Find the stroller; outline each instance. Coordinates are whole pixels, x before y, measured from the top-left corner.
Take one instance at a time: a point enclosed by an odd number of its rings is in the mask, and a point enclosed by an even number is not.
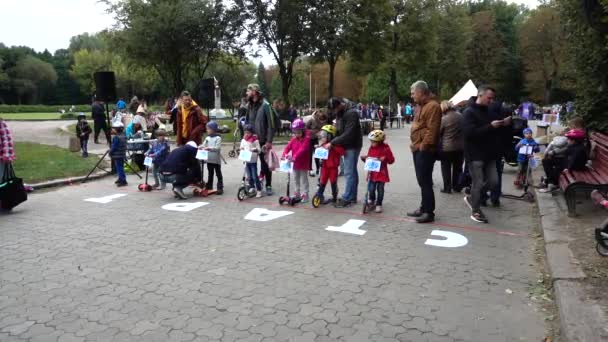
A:
[[[232,158],[234,158],[238,157],[240,151],[238,147],[239,142],[242,138],[242,134],[241,130],[244,125],[244,118],[241,118],[241,120],[238,120],[233,133],[233,138],[234,136],[232,149],[228,152],[228,156]]]
[[[596,249],[599,254],[603,256],[608,256],[608,219],[605,219],[599,228],[595,228]],[[606,195],[597,190],[593,190],[591,194],[591,198],[598,204],[603,206],[608,209],[608,198],[606,198]]]

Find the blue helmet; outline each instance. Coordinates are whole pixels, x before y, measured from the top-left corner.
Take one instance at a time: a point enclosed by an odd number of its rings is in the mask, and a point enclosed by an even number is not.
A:
[[[209,121],[206,126],[207,128],[212,130],[216,132],[219,130],[219,125],[214,121]]]
[[[254,130],[253,125],[249,124],[245,124],[243,128],[245,132],[252,132],[253,134]]]
[[[523,133],[524,135],[528,133],[532,134],[533,133],[532,129],[528,128],[525,128],[523,131]]]

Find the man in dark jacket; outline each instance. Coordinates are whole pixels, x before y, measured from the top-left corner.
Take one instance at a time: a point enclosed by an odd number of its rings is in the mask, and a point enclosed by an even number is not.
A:
[[[470,196],[465,196],[465,201],[471,209],[471,219],[477,222],[487,223],[488,221],[481,209],[482,192],[488,189],[495,189],[498,181],[498,175],[496,167],[496,161],[502,151],[497,147],[498,141],[497,136],[499,135],[501,127],[510,126],[510,117],[503,120],[493,120],[488,108],[494,101],[496,95],[494,88],[483,86],[478,89],[478,97],[472,101],[464,112],[463,117],[463,131],[465,142],[465,158],[467,162],[472,180],[471,192]]]
[[[181,199],[185,199],[187,198],[183,191],[184,188],[196,181],[200,179],[201,172],[200,169],[200,163],[196,158],[197,150],[197,144],[193,141],[189,141],[184,145],[177,148],[168,155],[165,161],[161,166],[161,177],[164,183],[171,182],[173,185],[173,192],[175,196]]]
[[[362,146],[362,136],[358,110],[357,111],[356,104],[344,98],[335,97],[328,100],[328,110],[336,117],[337,125],[337,135],[331,142],[329,148],[333,145],[340,145],[345,149],[344,162],[344,172],[346,179],[345,189],[342,197],[337,201],[335,206],[338,208],[346,207],[356,202],[357,198],[358,179],[357,164]]]
[[[266,195],[273,195],[272,186],[272,173],[269,168],[265,156],[272,148],[272,144],[275,132],[279,128],[274,125],[274,119],[270,105],[264,98],[260,90],[259,84],[249,84],[247,88],[248,112],[246,120],[246,124],[251,124],[254,128],[255,133],[263,150],[259,154],[259,158],[261,166],[261,171],[264,177],[266,185]]]
[[[95,98],[92,107],[92,117],[94,121],[94,143],[99,144],[98,138],[101,130],[103,130],[106,137],[106,140],[109,144],[110,140],[110,131],[108,128],[106,115],[104,107],[103,102]]]

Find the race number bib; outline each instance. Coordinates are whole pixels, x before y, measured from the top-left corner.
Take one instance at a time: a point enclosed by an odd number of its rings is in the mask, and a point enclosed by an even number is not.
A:
[[[519,154],[529,155],[533,154],[533,146],[525,145],[519,148]]]
[[[252,157],[252,153],[251,151],[243,150],[239,153],[239,160],[241,160],[247,162],[251,162]]]
[[[323,160],[327,160],[328,159],[329,151],[328,149],[322,147],[318,147],[317,149],[316,147],[314,154],[314,158]]]
[[[204,150],[198,150],[196,157],[196,159],[201,160],[207,160],[208,158],[208,151]]]
[[[287,160],[281,160],[280,162],[280,166],[279,171],[286,173],[292,173],[293,167],[293,163]]]
[[[145,157],[144,162],[143,164],[148,167],[152,167],[153,163],[153,158],[149,157]]]
[[[379,159],[367,157],[364,168],[364,170],[372,172],[376,172],[380,171],[381,166],[381,162]]]

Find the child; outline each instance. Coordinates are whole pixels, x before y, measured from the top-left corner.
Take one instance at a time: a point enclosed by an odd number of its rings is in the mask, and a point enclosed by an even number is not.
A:
[[[385,133],[380,130],[374,130],[368,134],[368,139],[372,142],[367,155],[362,155],[361,159],[365,162],[368,157],[376,158],[381,161],[380,171],[376,172],[369,172],[368,187],[368,205],[373,206],[375,205],[375,213],[383,213],[382,205],[384,194],[384,184],[390,181],[388,169],[388,164],[394,164],[395,159],[389,145],[384,143],[385,137]]]
[[[88,157],[88,145],[89,135],[93,132],[87,121],[84,113],[79,113],[78,117],[78,121],[76,127],[76,134],[79,139],[82,152],[82,157]]]
[[[159,190],[164,190],[166,186],[165,182],[162,181],[160,177],[160,168],[169,155],[170,149],[168,142],[166,140],[166,132],[160,129],[155,132],[156,140],[145,154],[147,156],[153,159],[153,174],[155,182],[152,188]]]
[[[218,134],[219,126],[215,121],[211,121],[206,125],[208,135],[199,149],[203,149],[208,151],[207,167],[208,173],[208,180],[206,184],[206,189],[209,190],[213,189],[214,172],[217,176],[218,181],[217,186],[217,194],[219,195],[223,194],[223,178],[221,168],[221,160],[220,156],[222,137]]]
[[[260,151],[260,144],[256,135],[253,134],[253,126],[250,124],[246,124],[244,127],[244,133],[243,138],[240,145],[240,150],[243,151],[243,150],[252,152],[251,158],[246,164],[246,175],[249,181],[250,188],[256,187],[257,192],[256,197],[258,198],[262,197],[262,186],[258,176],[257,169],[257,164],[258,154]]]
[[[519,186],[525,182],[527,175],[528,162],[535,152],[539,152],[540,148],[532,136],[532,130],[529,128],[525,128],[523,131],[524,138],[516,145],[515,149],[518,153],[518,173],[514,182],[514,185]],[[526,153],[521,153],[520,149],[525,146],[528,146]]]
[[[126,136],[123,131],[124,125],[120,122],[114,122],[112,126],[114,136],[112,139],[110,154],[111,158],[115,165],[116,171],[118,175],[118,179],[115,183],[118,187],[122,187],[128,185],[124,169],[124,164],[126,156],[127,142]]]
[[[321,173],[319,183],[319,185],[316,196],[320,198],[322,204],[327,204],[331,202],[335,203],[337,201],[338,189],[337,185],[338,171],[341,158],[345,152],[343,147],[336,145],[331,145],[331,149],[329,150],[328,159],[322,161]],[[335,136],[337,131],[335,127],[331,125],[324,125],[319,133],[319,138],[320,146],[327,148],[327,146]],[[324,198],[324,192],[328,181],[331,183],[332,199],[326,201]]]
[[[311,149],[309,132],[305,128],[305,122],[301,119],[297,119],[292,122],[291,128],[294,135],[285,148],[281,159],[285,159],[290,152],[291,154],[290,160],[293,161],[293,170],[295,186],[295,198],[301,198],[302,203],[308,202],[309,190],[308,173],[311,169],[310,149]]]
[[[565,171],[579,171],[586,170],[586,166],[588,158],[587,149],[584,143],[586,138],[586,134],[584,130],[580,129],[572,129],[565,134],[565,135],[568,140],[567,158],[567,162]]]

